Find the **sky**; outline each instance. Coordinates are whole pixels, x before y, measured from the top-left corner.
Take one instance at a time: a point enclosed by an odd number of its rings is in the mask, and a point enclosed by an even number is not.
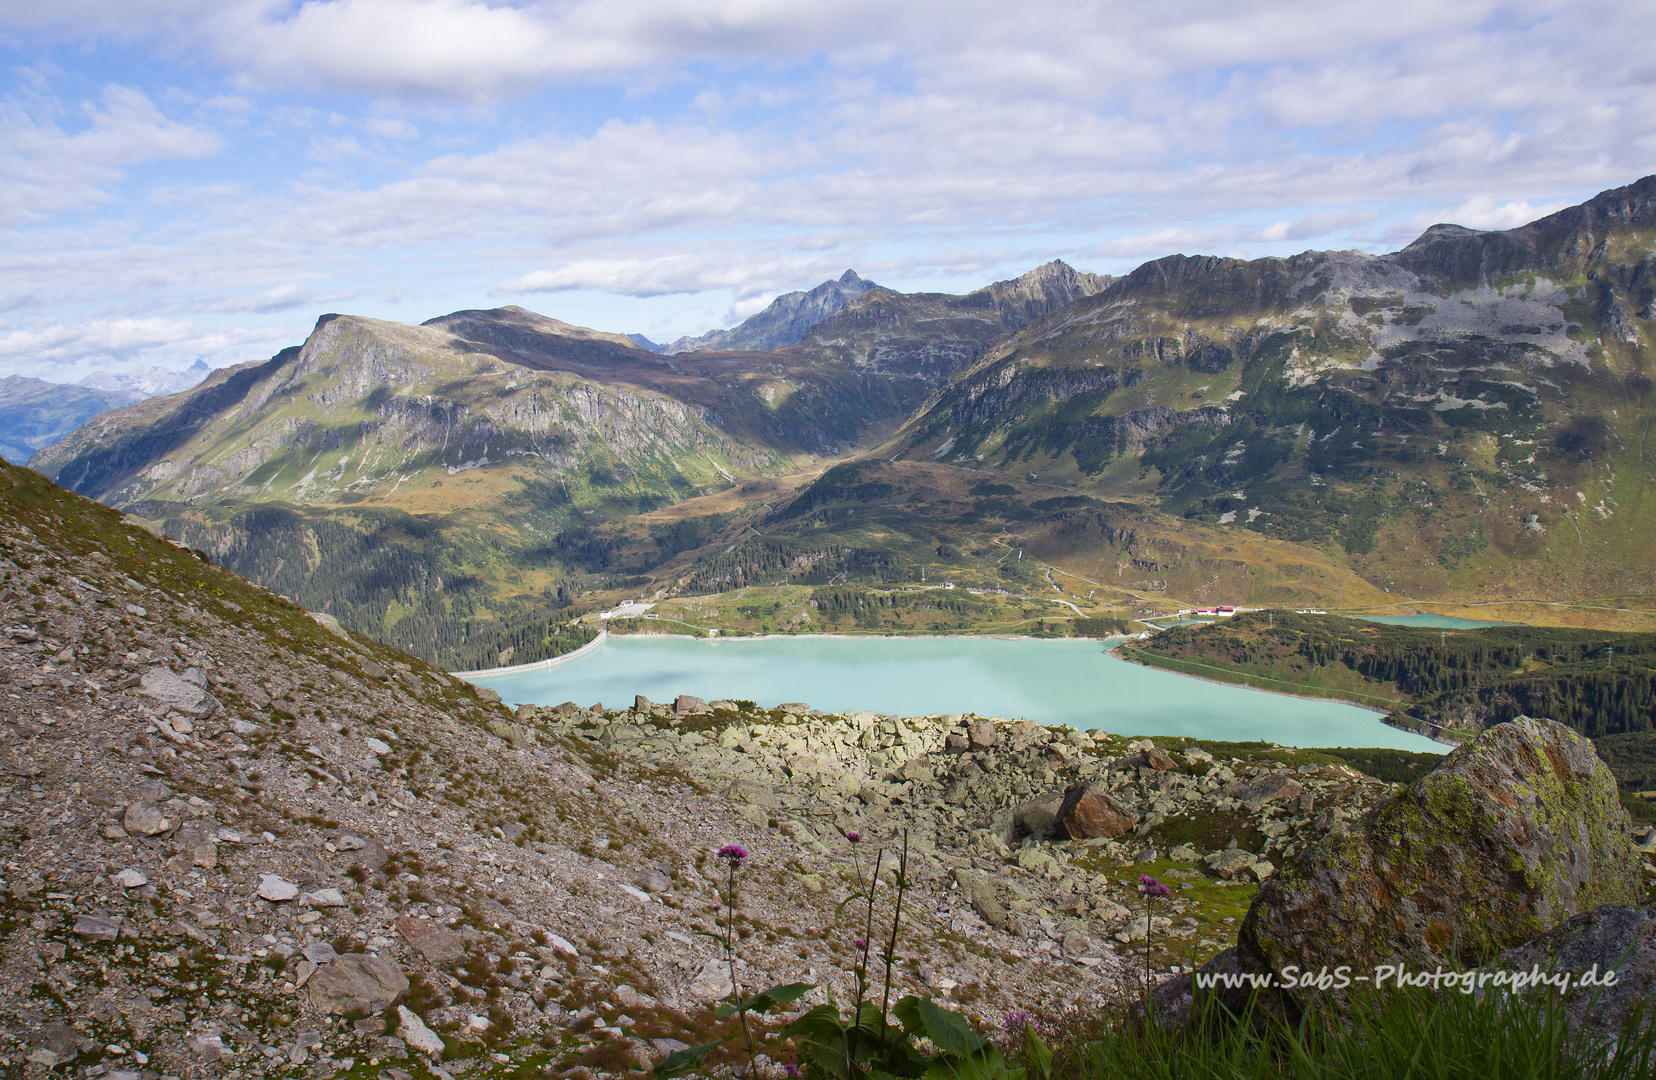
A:
[[[1434,222],[1507,229],[1656,171],[1656,11],[1649,0],[1490,3],[1467,0],[1226,0],[1222,2],[893,0],[550,0],[0,0],[0,372],[72,383],[94,370],[244,363],[303,340],[324,311],[417,322],[458,309],[516,304],[572,323],[666,340],[739,322],[782,292],[810,287],[849,268],[893,289],[964,292],[1059,257],[1081,270],[1118,274],[1168,253],[1268,256],[1313,249],[1397,250]]]

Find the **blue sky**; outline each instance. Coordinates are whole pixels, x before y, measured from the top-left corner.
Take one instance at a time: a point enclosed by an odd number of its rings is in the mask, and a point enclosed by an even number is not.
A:
[[[1434,221],[1505,229],[1656,170],[1656,4],[1618,0],[1539,3],[1389,2],[1062,3],[714,0],[511,3],[477,0],[0,0],[0,371],[71,382],[96,369],[240,363],[302,340],[322,311],[418,322],[457,309],[515,303],[570,322],[666,340],[738,321],[784,291],[809,287],[848,268],[899,290],[965,291],[1058,257],[1083,270],[1117,273],[1171,252],[1267,256],[1314,248],[1398,249]]]

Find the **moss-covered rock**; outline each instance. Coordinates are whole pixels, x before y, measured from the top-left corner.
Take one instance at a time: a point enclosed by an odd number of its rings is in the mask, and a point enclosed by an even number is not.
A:
[[[1331,832],[1305,851],[1262,887],[1238,935],[1240,950],[1277,971],[1293,964],[1304,970],[1350,966],[1352,976],[1365,975],[1376,965],[1406,960],[1412,965],[1476,964],[1603,903],[1632,903],[1640,897],[1640,861],[1632,843],[1630,822],[1609,769],[1596,755],[1590,741],[1555,722],[1521,717],[1492,729],[1448,755],[1441,766],[1347,830]]]

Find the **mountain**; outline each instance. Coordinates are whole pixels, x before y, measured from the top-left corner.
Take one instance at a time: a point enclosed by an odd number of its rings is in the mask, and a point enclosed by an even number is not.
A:
[[[142,395],[129,391],[69,386],[19,375],[0,378],[0,459],[19,464],[27,463],[40,449],[51,446],[93,416],[111,409],[123,407],[141,399]]]
[[[198,360],[184,371],[173,371],[157,367],[143,367],[115,373],[100,370],[84,378],[78,385],[96,390],[130,392],[142,397],[161,396],[180,392],[200,383],[212,370],[203,360]]]
[[[779,296],[764,309],[730,330],[714,330],[696,337],[685,336],[657,350],[668,354],[706,349],[723,350],[764,350],[797,343],[815,326],[875,286],[849,269],[839,279],[827,281],[808,291],[792,292]]]
[[[1440,224],[1397,253],[1319,252],[1256,261],[1176,255],[1146,264],[1103,290],[1032,322],[960,373],[877,454],[898,461],[935,461],[1152,505],[1165,517],[1246,537],[1306,545],[1337,559],[1370,584],[1392,594],[1477,601],[1649,595],[1656,589],[1656,550],[1648,542],[1656,474],[1650,344],[1656,331],[1656,176],[1516,229],[1489,233]],[[1270,595],[1228,591],[1224,600],[1259,603]],[[1117,554],[1094,543],[1093,568]],[[1075,554],[1056,537],[1042,551]]]
[[[834,459],[902,421],[950,376],[1044,303],[1050,309],[1082,278],[1048,275],[959,297],[870,290],[824,324],[834,336],[765,352],[703,350],[663,357],[625,337],[575,326],[518,308],[457,312],[414,326],[341,315],[324,315],[307,341],[265,361],[217,371],[192,391],[99,416],[33,462],[36,469],[77,491],[128,511],[264,585],[411,651],[454,665],[535,614],[563,611],[584,595],[638,587],[660,548],[646,524],[642,553],[623,535],[641,514],[742,486],[768,493],[772,479]],[[671,550],[708,530],[693,525],[661,543]]]

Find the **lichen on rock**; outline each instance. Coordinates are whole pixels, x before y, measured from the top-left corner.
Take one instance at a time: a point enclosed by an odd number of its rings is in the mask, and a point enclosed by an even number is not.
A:
[[[1633,903],[1640,895],[1641,860],[1632,843],[1629,817],[1619,801],[1614,777],[1586,739],[1556,722],[1521,717],[1491,729],[1449,755],[1440,767],[1342,833],[1330,833],[1293,860],[1262,887],[1241,928],[1239,948],[1276,971],[1291,964],[1307,970],[1345,965],[1358,973],[1401,958],[1417,964],[1476,964],[1603,903]]]

